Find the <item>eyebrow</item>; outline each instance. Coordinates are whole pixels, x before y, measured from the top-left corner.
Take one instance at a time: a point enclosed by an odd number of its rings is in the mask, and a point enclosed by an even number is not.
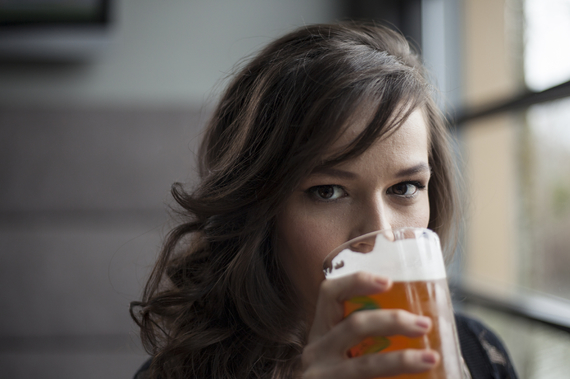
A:
[[[395,176],[398,177],[404,177],[409,176],[420,173],[427,172],[425,171],[431,172],[431,169],[429,165],[423,162],[420,163],[415,165],[411,167],[398,171]]]
[[[358,178],[358,174],[348,171],[342,170],[337,168],[324,166],[319,166],[314,169],[311,173],[312,174],[322,174],[330,176],[348,179],[354,179]]]
[[[355,173],[348,171],[342,170],[337,168],[324,166],[319,166],[314,169],[310,174],[321,174],[336,177],[348,179],[356,179],[359,175]],[[412,166],[398,171],[394,176],[398,178],[410,176],[420,173],[426,172],[431,172],[431,169],[429,165],[423,162],[422,162]]]

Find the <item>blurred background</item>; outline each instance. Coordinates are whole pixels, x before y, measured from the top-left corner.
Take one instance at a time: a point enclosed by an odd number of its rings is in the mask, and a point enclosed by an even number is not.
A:
[[[139,298],[147,275],[169,225],[167,211],[170,183],[195,181],[194,156],[202,128],[228,76],[240,61],[279,35],[304,24],[350,19],[374,20],[399,29],[420,50],[440,92],[439,104],[449,117],[467,206],[460,243],[449,269],[457,309],[482,319],[504,339],[521,378],[562,378],[570,371],[570,48],[570,0],[164,0],[0,0],[0,289],[0,377],[7,378],[130,378],[146,358],[128,313],[128,303]]]

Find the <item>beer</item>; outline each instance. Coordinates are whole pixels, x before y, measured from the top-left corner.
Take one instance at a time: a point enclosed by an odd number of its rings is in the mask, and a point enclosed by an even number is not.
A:
[[[373,295],[357,297],[345,302],[345,317],[356,311],[375,309],[403,309],[413,313],[430,317],[432,321],[432,328],[426,336],[414,338],[398,335],[386,337],[369,337],[349,350],[349,355],[353,357],[372,353],[389,352],[408,348],[419,349],[434,349],[440,354],[441,360],[437,367],[424,373],[395,376],[399,379],[412,378],[417,379],[454,378],[461,377],[457,372],[458,357],[454,331],[454,321],[449,311],[451,306],[448,293],[446,278],[436,280],[403,282],[394,282],[392,288],[387,292]]]
[[[349,357],[356,357],[364,354],[383,353],[405,349],[432,349],[439,352],[441,358],[440,363],[433,369],[423,373],[395,376],[400,379],[439,379],[443,378],[454,379],[463,377],[459,347],[450,297],[439,239],[435,233],[427,229],[415,228],[404,228],[396,230],[377,231],[357,238],[342,245],[327,256],[323,266],[327,280],[361,271],[366,271],[393,279],[393,285],[389,291],[372,295],[355,297],[344,303],[344,317],[358,311],[378,309],[402,309],[415,314],[429,317],[432,321],[432,328],[428,334],[414,339],[401,335],[389,336],[370,336],[348,350]]]

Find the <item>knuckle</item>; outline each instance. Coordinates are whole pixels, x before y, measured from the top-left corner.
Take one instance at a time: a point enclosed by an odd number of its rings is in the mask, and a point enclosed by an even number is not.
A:
[[[408,349],[406,350],[402,350],[400,354],[400,363],[402,367],[408,368],[413,367],[416,362],[416,355],[417,355],[415,351]]]
[[[359,312],[351,314],[346,320],[345,318],[346,326],[346,327],[350,333],[357,335],[361,335],[365,326],[366,322],[364,313]]]
[[[335,287],[335,283],[334,279],[327,279],[329,280],[324,280],[321,282],[319,290],[320,294],[326,297],[331,297],[332,292]]]
[[[356,374],[354,377],[369,377],[371,372],[375,372],[376,363],[375,354],[371,354],[362,356],[357,360],[352,360],[352,364],[351,371]]]
[[[370,281],[372,277],[372,274],[369,273],[364,271],[360,271],[354,274],[354,281],[357,283],[361,283]]]
[[[400,309],[398,309],[393,311],[391,315],[393,324],[399,326],[403,326],[407,324],[409,320],[409,316],[408,312],[405,311]]]

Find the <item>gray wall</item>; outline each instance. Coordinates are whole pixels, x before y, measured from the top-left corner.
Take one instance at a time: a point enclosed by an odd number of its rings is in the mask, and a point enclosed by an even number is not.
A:
[[[0,63],[0,289],[0,376],[8,378],[129,378],[146,358],[128,314],[128,304],[139,297],[146,276],[169,226],[166,210],[171,182],[177,181],[192,182],[195,148],[215,94],[210,89],[231,70],[236,61],[285,31],[302,24],[335,20],[337,11],[332,1],[255,1],[117,0],[110,46],[93,61],[81,64],[26,64]]]
[[[188,110],[96,109],[22,109],[2,109],[0,113],[0,286],[0,302],[4,305],[0,317],[0,377],[13,378],[109,378],[130,377],[145,358],[128,313],[128,304],[139,297],[146,276],[168,227],[165,209],[170,183],[190,178],[196,141],[202,122],[199,112]]]
[[[338,17],[337,0],[166,0],[116,0],[114,8],[115,25],[110,31],[110,45],[87,65],[34,65],[10,67],[2,66],[0,72],[0,99],[3,103],[82,104],[102,104],[106,105],[129,104],[176,105],[201,104],[221,78],[229,74],[237,61],[257,50],[275,37],[293,28],[308,23],[331,21]]]

